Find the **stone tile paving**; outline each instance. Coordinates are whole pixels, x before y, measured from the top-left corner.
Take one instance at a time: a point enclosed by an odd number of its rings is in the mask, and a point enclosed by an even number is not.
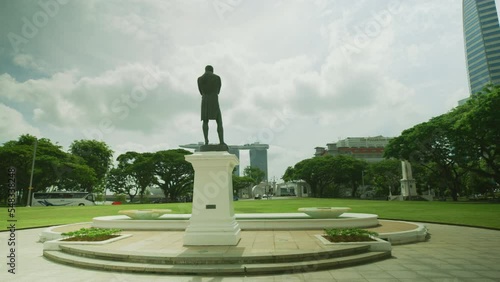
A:
[[[252,281],[281,281],[285,282],[302,281],[347,281],[351,282],[362,281],[429,281],[438,282],[500,281],[500,231],[463,227],[430,224],[426,224],[429,228],[432,236],[430,241],[406,245],[393,246],[393,258],[371,264],[326,271],[245,277],[230,277],[174,276],[120,273],[95,271],[71,267],[54,263],[42,257],[42,244],[36,243],[41,229],[25,230],[18,231],[18,266],[16,275],[7,273],[3,262],[0,268],[0,281],[61,281],[65,282],[80,281],[108,281],[112,282],[145,281],[213,282]],[[243,248],[234,251],[255,251],[257,246],[265,250],[263,246],[273,248],[281,243],[296,242],[297,248],[322,247],[315,243],[307,242],[306,238],[318,233],[318,231],[289,232],[278,232],[274,234],[262,231],[256,231],[242,237]],[[130,250],[147,249],[152,252],[169,252],[173,246],[186,251],[182,245],[182,232],[173,233],[167,237],[152,235],[144,240],[137,238],[136,240],[120,246],[120,250]],[[0,254],[4,254],[8,232],[0,232]],[[167,239],[169,243],[168,247],[162,245]],[[113,244],[120,245],[120,241]],[[224,252],[223,246],[220,252]]]

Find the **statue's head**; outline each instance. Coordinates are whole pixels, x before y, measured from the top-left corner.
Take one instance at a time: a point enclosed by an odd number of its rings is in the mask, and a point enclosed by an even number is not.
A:
[[[208,72],[213,72],[214,70],[212,66],[211,65],[207,65],[205,68],[205,71]]]

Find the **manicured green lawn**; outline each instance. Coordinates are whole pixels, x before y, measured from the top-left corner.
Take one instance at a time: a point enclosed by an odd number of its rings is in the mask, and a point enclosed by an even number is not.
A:
[[[280,212],[296,212],[299,207],[351,207],[351,212],[358,213],[370,213],[377,214],[382,219],[393,219],[413,221],[431,222],[474,226],[500,229],[500,204],[460,202],[441,202],[437,201],[431,202],[417,201],[419,202],[381,201],[338,199],[319,199],[303,198],[305,199],[279,200],[241,201],[234,205],[237,213]]]
[[[300,199],[244,200],[234,202],[235,213],[272,213],[295,212],[302,207],[351,207],[351,212],[360,213],[371,213],[378,214],[379,218],[454,224],[500,229],[500,204],[456,202],[410,202],[332,199],[298,198]],[[112,206],[32,207],[17,207],[16,212],[16,225],[17,229],[92,221],[92,217],[108,215],[117,215],[119,210],[128,209],[158,209],[165,208],[172,209],[173,213],[191,213],[191,203],[177,203],[173,204],[136,204]],[[0,230],[6,230],[8,214],[7,207],[0,207],[0,221],[4,222],[0,226]]]

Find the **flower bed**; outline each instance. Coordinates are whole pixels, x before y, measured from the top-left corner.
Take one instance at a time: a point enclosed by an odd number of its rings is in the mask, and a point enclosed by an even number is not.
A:
[[[132,234],[126,234],[118,235],[118,233],[122,231],[119,229],[95,228],[91,227],[92,228],[82,228],[79,230],[71,232],[62,233],[63,238],[43,242],[43,249],[47,251],[57,251],[61,249],[60,246],[63,245],[102,245],[106,244],[130,237]]]
[[[378,233],[356,228],[346,228],[342,229],[325,229],[325,234],[322,236],[331,242],[354,242],[373,241],[377,241],[372,238],[378,236]]]
[[[122,231],[119,229],[112,229],[96,228],[90,227],[92,228],[82,228],[76,231],[62,233],[61,235],[65,238],[60,241],[103,241],[121,236],[116,234]]]
[[[379,234],[372,232],[366,230],[354,228],[347,228],[345,229],[325,229],[325,234],[319,235],[315,235],[323,244],[328,245],[337,245],[335,244],[344,245],[366,245],[370,246],[370,251],[391,251],[392,247],[390,242],[388,242],[376,237]]]

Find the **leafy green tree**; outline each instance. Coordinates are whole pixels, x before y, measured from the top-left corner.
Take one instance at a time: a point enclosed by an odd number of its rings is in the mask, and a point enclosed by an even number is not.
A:
[[[155,177],[153,183],[163,190],[165,197],[170,199],[175,202],[179,197],[184,196],[188,193],[193,191],[194,171],[192,165],[185,160],[185,155],[191,154],[191,152],[181,149],[174,149],[172,150],[158,151],[151,157],[154,164]]]
[[[422,195],[428,193],[431,188],[437,197],[441,198],[445,196],[450,194],[448,186],[448,181],[442,177],[437,164],[432,162],[425,164],[425,167],[418,163],[412,163],[412,170],[414,179],[416,180],[417,192]]]
[[[366,161],[355,158],[351,156],[340,155],[332,157],[330,161],[331,163],[330,168],[330,172],[333,177],[333,183],[335,186],[339,186],[347,188],[350,192],[351,197],[358,197],[357,190],[362,183],[363,171],[367,168],[368,164]]]
[[[37,144],[35,163],[35,168],[33,174],[33,188],[32,192],[44,191],[49,187],[55,187],[60,190],[77,191],[82,189],[81,185],[91,185],[95,184],[95,177],[92,170],[85,164],[81,158],[68,154],[61,149],[61,146],[53,144],[49,139],[43,138],[38,139],[35,137],[27,134],[20,136],[18,140],[9,141],[0,147],[0,169],[6,172],[8,167],[12,166],[16,168],[16,172],[17,186],[21,197],[20,204],[27,204],[31,171],[35,141]],[[6,173],[0,174],[0,189],[7,184]]]
[[[310,191],[312,197],[320,197],[322,193],[318,190],[325,184],[322,178],[318,169],[321,167],[321,156],[316,158],[305,159],[299,162],[292,167],[288,167],[283,177],[282,178],[286,181],[293,181],[302,180],[310,185]]]
[[[459,161],[463,157],[457,150],[457,144],[461,137],[452,127],[456,116],[448,115],[441,115],[404,131],[400,136],[391,140],[385,150],[385,156],[389,158],[393,158],[409,160],[412,163],[417,163],[439,175],[445,180],[454,201],[458,200],[458,196],[462,183],[462,178],[466,172],[458,165]]]
[[[486,177],[482,174],[476,173],[472,171],[467,174],[464,182],[466,186],[466,194],[469,198],[474,199],[484,199],[490,197],[495,198],[495,194],[494,191],[497,187],[495,181],[490,177]]]
[[[251,178],[247,176],[239,176],[233,175],[232,178],[233,185],[233,189],[239,191],[239,190],[247,188],[253,185],[254,185],[254,179]]]
[[[465,104],[455,110],[460,113],[453,128],[461,135],[457,148],[461,151],[463,158],[459,159],[460,164],[468,170],[485,177],[493,179],[496,183],[500,183],[500,148],[499,144],[500,136],[500,85],[487,85],[481,92],[475,95]]]
[[[21,204],[26,204],[26,200],[28,195],[28,191],[31,169],[31,164],[33,156],[34,141],[32,145],[18,145],[16,141],[9,141],[0,147],[0,195],[2,198],[2,202],[6,200],[8,196],[8,186],[7,171],[9,167],[14,167],[16,170],[15,176],[17,189],[21,194]],[[38,182],[34,182],[34,185],[37,190],[39,189]]]
[[[127,152],[122,154],[117,158],[118,164],[116,169],[108,182],[111,190],[117,193],[127,193],[132,199],[135,195],[134,193],[138,192],[141,201],[142,203],[145,199],[144,195],[148,187],[154,185],[155,175],[155,164],[153,158],[154,154],[147,152],[143,153],[133,152]],[[118,182],[123,184],[126,180],[126,186],[118,187]],[[134,196],[130,195],[134,194]]]
[[[295,180],[296,180],[296,175],[295,177],[296,172],[292,166],[288,166],[283,175],[283,176],[280,178],[286,182],[291,182]]]
[[[60,163],[57,169],[59,171],[58,190],[73,191],[80,191],[93,192],[92,187],[95,187],[98,183],[98,181],[94,170],[84,163],[84,161],[77,157],[68,154],[67,158],[64,162]]]
[[[341,155],[337,156],[326,155],[326,156],[315,157],[303,160],[299,162],[293,167],[288,167],[282,178],[286,181],[302,180],[308,183],[313,197],[337,197],[347,193],[352,197],[357,196],[357,190],[361,182],[362,176],[362,171],[365,170],[368,164],[364,161],[348,156]]]
[[[404,131],[400,136],[392,140],[385,150],[386,157],[390,157],[408,160],[414,164],[418,164],[432,171],[429,175],[438,179],[429,181],[441,188],[442,182],[447,186],[446,190],[456,202],[458,195],[467,191],[464,184],[468,173],[472,172],[486,178],[489,178],[497,184],[500,182],[500,149],[498,145],[500,138],[500,91],[500,86],[487,85],[479,94],[474,96],[464,105],[458,107],[447,113],[431,119],[427,122],[422,123]]]
[[[390,192],[395,195],[399,194],[400,180],[402,176],[401,167],[401,161],[393,159],[386,159],[379,162],[371,163],[368,166],[364,175],[365,179],[365,183],[368,183],[374,188],[376,196],[387,196]]]
[[[125,169],[117,168],[112,168],[107,175],[106,180],[106,185],[109,190],[115,194],[125,194],[129,196],[130,202],[132,202],[139,191],[139,185],[137,184],[137,180],[132,174],[128,174]]]
[[[248,166],[244,169],[244,176],[248,177],[252,179],[253,179],[253,184],[256,185],[260,183],[265,180],[265,172],[258,168],[259,167],[254,167]]]
[[[94,173],[98,183],[103,184],[106,174],[109,170],[111,168],[113,152],[108,146],[107,144],[101,141],[93,140],[75,140],[70,146],[70,153],[83,159],[85,164],[95,171]],[[86,190],[90,192],[94,190],[94,186],[87,186]],[[90,182],[86,182],[86,184],[81,185],[91,185]]]

